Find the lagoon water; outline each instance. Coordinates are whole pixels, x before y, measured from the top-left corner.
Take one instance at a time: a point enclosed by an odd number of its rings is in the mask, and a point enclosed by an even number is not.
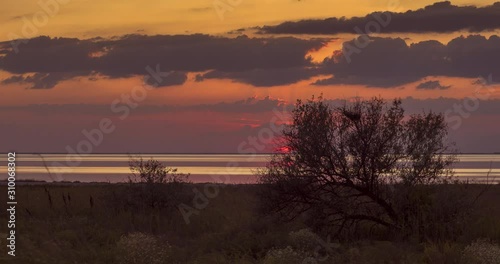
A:
[[[130,175],[128,164],[130,156],[126,154],[93,154],[80,157],[75,155],[61,154],[17,154],[16,159],[17,179],[28,179],[46,181],[69,181],[92,182],[117,182],[126,181]],[[144,159],[155,158],[170,167],[178,168],[178,172],[191,173],[190,180],[195,182],[255,183],[256,179],[255,173],[266,164],[271,155],[266,154],[250,155],[238,154],[140,154]],[[455,175],[462,179],[477,182],[500,182],[500,154],[462,154],[458,156],[459,161],[454,165]],[[7,155],[0,162],[1,180],[7,179],[6,167]]]

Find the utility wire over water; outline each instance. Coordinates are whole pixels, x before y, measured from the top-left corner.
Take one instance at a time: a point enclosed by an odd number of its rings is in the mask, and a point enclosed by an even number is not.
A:
[[[80,157],[75,155],[59,154],[17,154],[17,175],[18,180],[52,181],[57,172],[63,181],[98,182],[125,182],[130,174],[128,163],[131,157],[126,154],[93,154]],[[257,179],[256,174],[259,168],[265,167],[270,158],[269,154],[250,155],[236,154],[140,154],[133,157],[152,158],[164,163],[168,167],[178,168],[178,172],[191,174],[190,180],[194,182],[208,182],[213,181],[213,175],[230,175],[231,183],[255,183]],[[461,179],[477,182],[495,182],[500,183],[500,154],[461,154],[456,157],[460,160],[453,165],[455,175]],[[0,165],[1,176],[0,180],[5,180],[7,168],[3,161]],[[79,166],[67,166],[67,160],[80,160]],[[238,167],[227,167],[227,163],[237,163]]]

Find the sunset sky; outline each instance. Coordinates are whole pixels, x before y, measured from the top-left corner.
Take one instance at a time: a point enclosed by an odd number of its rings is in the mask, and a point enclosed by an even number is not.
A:
[[[250,137],[259,137],[270,122],[287,123],[277,112],[289,111],[296,100],[321,95],[335,105],[358,98],[380,96],[387,99],[401,97],[409,114],[432,110],[445,113],[450,127],[450,140],[457,142],[458,151],[487,153],[500,152],[500,76],[500,2],[469,0],[447,2],[396,0],[383,1],[363,0],[188,0],[184,1],[94,0],[5,0],[0,11],[0,151],[68,153],[68,146],[74,150],[86,136],[82,131],[95,131],[104,120],[110,120],[114,129],[92,148],[94,153],[127,152],[174,153],[239,153]],[[260,152],[272,152],[272,146],[255,147]]]

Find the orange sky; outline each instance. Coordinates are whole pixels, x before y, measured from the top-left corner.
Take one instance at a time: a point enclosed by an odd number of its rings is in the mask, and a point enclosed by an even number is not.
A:
[[[341,17],[363,16],[369,12],[378,11],[404,11],[410,9],[416,9],[435,2],[431,0],[414,1],[404,0],[386,0],[382,1],[364,0],[257,0],[200,0],[178,1],[152,0],[148,1],[134,0],[108,0],[104,1],[92,0],[43,0],[39,1],[25,0],[3,1],[0,11],[0,41],[10,40],[9,33],[22,36],[23,27],[30,22],[36,24],[36,35],[63,36],[68,37],[89,38],[99,36],[113,36],[140,32],[147,34],[171,34],[200,33],[221,34],[238,28],[280,23],[287,20],[295,20],[307,18],[321,18],[334,16]],[[37,2],[48,3],[58,3],[55,8],[51,8],[53,16],[45,20],[38,12],[48,12]],[[452,3],[458,5],[474,4],[480,6],[493,3],[486,0],[457,0]],[[217,10],[227,10],[219,17]]]
[[[321,77],[316,77],[293,84],[269,87],[255,87],[248,84],[236,83],[230,80],[206,80],[202,82],[194,82],[194,74],[189,74],[187,83],[180,85],[156,89],[148,92],[148,98],[142,103],[155,105],[172,104],[177,105],[210,104],[221,102],[230,102],[254,96],[261,98],[268,96],[279,98],[292,103],[297,99],[307,99],[314,95],[323,94],[325,98],[335,98],[346,99],[354,97],[361,97],[368,98],[376,96],[381,96],[388,99],[399,97],[403,98],[410,97],[422,99],[443,97],[450,98],[461,98],[474,96],[477,86],[470,85],[474,79],[444,77],[440,76],[428,77],[414,83],[403,85],[397,88],[386,88],[368,87],[361,85],[340,85],[318,86],[310,84]],[[54,88],[50,89],[26,89],[26,85],[15,84],[1,85],[0,100],[0,105],[57,104],[82,104],[86,103],[101,104],[109,104],[123,94],[130,94],[133,88],[142,84],[142,78],[138,77],[116,79],[107,79],[96,81],[90,81],[85,78],[81,78],[64,81]],[[423,81],[439,80],[442,85],[451,87],[445,90],[417,90],[416,86]],[[488,95],[489,99],[500,99],[500,89],[495,89]],[[4,72],[0,72],[0,78],[11,75]]]
[[[342,1],[338,0],[306,0],[302,1],[286,0],[214,0],[167,1],[161,0],[144,1],[134,0],[109,0],[105,1],[89,0],[42,0],[43,6],[32,0],[20,0],[3,3],[0,13],[0,40],[9,40],[11,34],[23,37],[23,29],[28,24],[35,25],[36,34],[28,36],[48,35],[54,37],[67,37],[88,38],[100,36],[118,36],[124,34],[190,34],[196,32],[214,34],[223,34],[234,29],[280,23],[284,21],[311,18],[363,16],[368,13],[379,10],[402,11],[419,8],[435,2],[431,0],[418,1],[398,0],[379,1],[367,0]],[[291,99],[296,97],[307,98],[312,94],[324,93],[328,97],[376,96],[393,97],[397,96],[421,98],[450,97],[460,98],[469,94],[468,90],[463,88],[469,85],[470,81],[450,78],[438,78],[445,84],[452,85],[452,89],[444,91],[415,91],[416,83],[405,85],[399,89],[366,88],[360,85],[343,85],[335,88],[309,86],[312,81],[304,81],[291,85],[268,88],[254,87],[225,80],[207,80],[201,83],[194,83],[194,73],[188,82],[181,87],[171,87],[153,92],[151,103],[162,104],[177,103],[181,104],[229,101],[254,96],[271,96]],[[62,82],[55,89],[36,91],[22,89],[23,85],[13,84],[4,86],[1,92],[6,95],[0,98],[0,104],[29,104],[37,102],[54,103],[62,101],[70,103],[82,103],[87,102],[106,103],[135,85],[140,84],[140,77],[135,78],[91,81],[82,78]],[[341,48],[343,41],[351,39],[357,36],[343,34],[319,51],[309,53],[314,60],[319,62]],[[433,39],[446,43],[452,39],[467,32],[455,32],[446,34],[405,34],[407,44]],[[452,2],[456,5],[473,4],[479,6],[491,4],[489,0],[461,0]],[[40,12],[47,14],[45,6],[49,6],[54,14],[37,26],[35,21],[41,17]],[[11,74],[0,71],[0,79],[9,78]],[[216,10],[226,10],[221,18]],[[487,32],[482,35],[489,36],[498,32]],[[498,92],[492,95],[498,99]],[[232,6],[223,3],[233,3]]]

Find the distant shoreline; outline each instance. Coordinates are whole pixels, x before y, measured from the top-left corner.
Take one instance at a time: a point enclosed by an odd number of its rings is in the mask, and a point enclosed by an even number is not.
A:
[[[82,156],[97,155],[266,155],[281,154],[276,152],[262,153],[254,153],[256,154],[250,153],[140,153],[142,152],[134,153],[106,153],[104,152],[100,153],[96,153],[86,154],[82,154]],[[18,151],[15,153],[23,155],[23,154],[36,155],[80,155],[76,153],[69,153],[49,152],[45,153],[31,152],[21,152]],[[500,155],[500,152],[482,153],[473,153],[475,152],[467,153],[443,153],[446,154],[471,155],[490,155],[494,154],[496,155]]]
[[[107,186],[128,185],[128,182],[95,182],[97,181],[90,182],[72,181],[74,182],[64,181],[52,181],[54,182],[39,180],[18,180],[15,185],[22,186],[42,186],[46,185],[55,186],[62,186],[60,187],[69,186]],[[184,184],[191,185],[199,185],[212,184],[236,186],[241,185],[247,186],[256,185],[260,184],[256,182],[252,183],[243,183],[233,182],[235,183],[227,182],[222,183],[212,182],[190,182]],[[487,183],[480,181],[469,181],[468,183],[476,186],[485,185],[500,185],[500,179],[492,179]],[[0,180],[0,187],[5,187],[9,183],[5,180]],[[141,184],[139,183],[132,183],[135,184]],[[467,182],[464,179],[463,182]]]

